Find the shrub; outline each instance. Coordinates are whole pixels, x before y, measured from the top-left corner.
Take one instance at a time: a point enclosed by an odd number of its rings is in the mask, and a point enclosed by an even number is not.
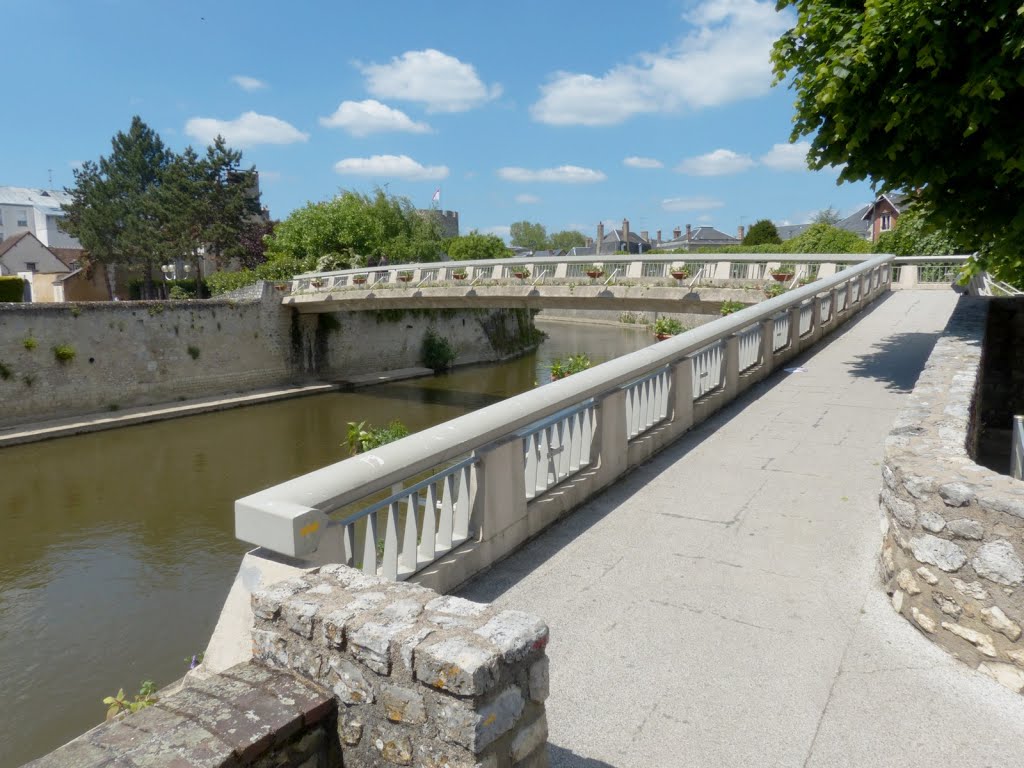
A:
[[[745,308],[745,304],[741,302],[732,300],[728,300],[721,303],[720,314],[723,316],[729,315]]]
[[[785,292],[786,290],[785,286],[778,282],[774,282],[765,286],[764,292],[767,298],[773,298],[778,296]]]
[[[193,360],[197,360],[200,355],[200,350],[198,347],[189,345],[187,349],[188,353]]]
[[[429,328],[424,336],[421,355],[423,364],[436,372],[444,371],[450,367],[451,363],[455,360],[457,353],[447,338],[439,335],[433,328]]]
[[[8,366],[2,362],[0,362],[0,380],[6,380],[10,378],[12,374],[12,370]]]
[[[366,422],[348,422],[346,444],[353,455],[361,453],[408,436],[409,430],[400,420],[396,419],[381,427],[375,427],[365,428]]]
[[[73,347],[67,344],[61,344],[53,347],[53,353],[57,362],[66,363],[74,359],[76,353]]]
[[[102,702],[109,707],[105,719],[110,720],[123,713],[133,713],[156,703],[156,684],[152,681],[143,681],[140,687],[139,693],[130,700],[126,698],[123,688],[119,690],[117,695],[105,697]]]
[[[28,336],[23,341],[23,345],[26,350],[30,351],[34,350],[37,346],[37,342],[34,337]]]
[[[169,299],[174,300],[179,300],[194,299],[196,296],[195,291],[191,291],[179,284],[175,284],[170,287],[168,295]]]
[[[206,279],[207,288],[214,297],[252,284],[258,281],[260,277],[252,270],[244,269],[236,272],[215,272],[208,275]]]
[[[15,276],[2,276],[0,279],[0,302],[21,302],[23,299],[25,282],[22,278]]]
[[[769,244],[781,244],[782,242],[774,223],[767,219],[761,219],[752,224],[743,239],[742,242],[744,246],[749,246]]]
[[[552,381],[561,379],[573,374],[589,369],[593,363],[585,353],[578,354],[569,356],[564,362],[561,358],[555,358],[550,365],[550,373]]]
[[[672,336],[680,334],[686,329],[678,319],[669,317],[658,317],[652,325],[653,332],[657,335],[668,335]]]

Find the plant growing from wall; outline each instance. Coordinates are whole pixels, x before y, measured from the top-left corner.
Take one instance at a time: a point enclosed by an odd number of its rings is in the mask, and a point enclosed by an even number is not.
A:
[[[423,364],[437,373],[448,369],[457,356],[457,352],[448,339],[440,335],[432,328],[428,328],[424,336],[421,354]]]
[[[53,353],[56,360],[61,363],[67,363],[71,361],[75,358],[76,352],[72,346],[68,344],[60,344],[53,347]]]
[[[188,353],[193,360],[197,360],[200,356],[200,350],[198,347],[189,345],[187,349]]]
[[[655,336],[661,339],[680,334],[686,330],[680,321],[676,318],[666,317],[663,316],[656,319],[652,326],[652,330]]]
[[[106,719],[110,720],[124,713],[133,713],[157,703],[155,682],[147,680],[142,682],[138,693],[131,699],[126,698],[123,688],[119,690],[116,696],[108,696],[103,699],[103,703],[108,706]]]
[[[7,380],[11,377],[12,371],[9,366],[0,361],[0,380]]]
[[[765,286],[764,291],[767,298],[773,298],[783,294],[786,290],[785,286],[778,282],[773,282]]]
[[[346,445],[353,455],[365,452],[405,437],[409,435],[409,429],[399,419],[395,419],[384,426],[366,428],[366,422],[347,422]]]
[[[23,341],[23,345],[26,350],[31,351],[35,349],[38,345],[36,339],[31,336],[27,336]]]
[[[723,316],[729,315],[745,308],[745,304],[741,302],[732,300],[728,300],[721,303],[720,314]]]
[[[588,356],[584,353],[577,354],[568,356],[564,361],[562,358],[556,358],[552,360],[549,367],[552,381],[558,380],[568,376],[588,369],[592,366],[592,362]]]

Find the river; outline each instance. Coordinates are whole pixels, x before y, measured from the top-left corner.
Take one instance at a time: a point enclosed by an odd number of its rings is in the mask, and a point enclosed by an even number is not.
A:
[[[550,360],[583,351],[598,363],[649,345],[654,339],[639,329],[538,321],[549,337],[535,353],[506,363],[457,369],[445,375],[376,386],[349,393],[334,393],[0,449],[0,682],[5,699],[0,724],[0,767],[18,766],[59,746],[104,719],[102,698],[122,688],[131,697],[144,679],[167,685],[185,673],[190,656],[204,649],[246,546],[233,536],[233,500],[254,491],[345,458],[346,423],[354,420],[380,426],[397,417],[415,432],[547,382]]]

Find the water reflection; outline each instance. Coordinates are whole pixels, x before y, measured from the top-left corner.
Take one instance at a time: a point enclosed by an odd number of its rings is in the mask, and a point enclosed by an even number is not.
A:
[[[102,697],[123,688],[131,695],[145,678],[165,684],[185,673],[188,657],[204,648],[246,545],[233,539],[233,499],[344,458],[345,425],[349,420],[381,424],[398,417],[414,432],[547,382],[549,360],[584,350],[598,363],[648,345],[651,337],[632,329],[547,323],[539,324],[551,335],[536,354],[503,364],[460,369],[443,376],[384,385],[351,393],[322,395],[0,450],[0,522],[0,684],[8,702],[0,724],[0,766],[17,766],[60,745],[103,719]]]

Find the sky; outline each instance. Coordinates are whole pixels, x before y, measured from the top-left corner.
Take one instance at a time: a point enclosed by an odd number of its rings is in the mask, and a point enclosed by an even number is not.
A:
[[[830,205],[847,215],[873,197],[868,183],[836,185],[836,170],[806,171],[806,143],[789,144],[795,94],[784,84],[772,88],[770,44],[792,24],[792,13],[756,0],[648,0],[626,3],[597,0],[445,0],[355,2],[234,0],[0,0],[5,35],[6,87],[0,133],[0,186],[70,187],[76,165],[109,153],[111,137],[138,115],[173,149],[202,148],[220,132],[260,172],[263,201],[275,218],[348,189],[371,193],[377,186],[426,208],[440,189],[439,208],[458,211],[463,235],[473,229],[505,236],[512,221],[542,222],[550,232],[574,228],[592,237],[599,222],[669,235],[674,227],[710,225],[731,234],[761,218],[797,225]]]

